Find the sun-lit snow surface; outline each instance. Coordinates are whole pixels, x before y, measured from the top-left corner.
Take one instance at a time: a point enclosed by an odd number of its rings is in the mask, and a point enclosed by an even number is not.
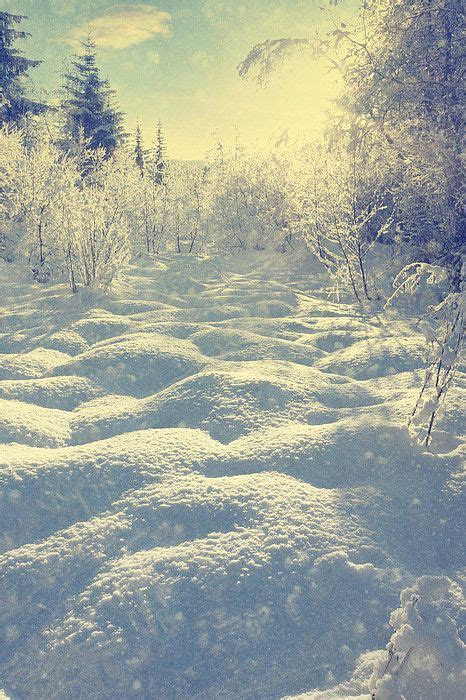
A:
[[[368,697],[375,686],[378,698],[464,698],[461,579],[463,522],[461,467],[461,383],[452,393],[450,405],[437,436],[437,455],[421,450],[409,440],[404,425],[415,398],[424,355],[423,339],[404,324],[328,301],[319,275],[297,258],[267,259],[260,253],[247,259],[199,260],[184,258],[135,264],[117,289],[106,295],[22,284],[7,266],[1,269],[3,304],[0,343],[0,480],[0,584],[1,686],[11,698],[276,698],[302,694],[308,698]],[[385,648],[392,636],[392,658]]]

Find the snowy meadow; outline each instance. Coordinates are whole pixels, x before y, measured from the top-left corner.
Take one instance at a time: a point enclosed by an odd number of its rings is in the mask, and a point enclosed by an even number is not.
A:
[[[261,148],[240,136],[215,140],[199,161],[173,158],[160,122],[151,142],[140,125],[129,134],[114,94],[98,67],[98,42],[84,38],[65,75],[59,106],[35,99],[25,78],[37,65],[14,48],[24,36],[20,16],[0,11],[0,696],[13,700],[53,698],[242,699],[461,700],[465,695],[464,485],[466,368],[464,362],[464,220],[461,196],[461,36],[465,11],[456,0],[368,2],[354,6],[350,21],[330,2],[331,22],[316,38],[268,39],[255,45],[238,66],[238,78],[264,86],[278,73],[285,81],[287,61],[308,53],[337,72],[338,90],[322,131],[308,138],[281,139]]]

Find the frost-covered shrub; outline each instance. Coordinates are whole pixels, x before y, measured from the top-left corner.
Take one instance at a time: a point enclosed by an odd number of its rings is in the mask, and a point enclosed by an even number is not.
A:
[[[32,147],[26,146],[22,131],[12,131],[2,130],[0,137],[0,165],[2,180],[2,218],[6,236],[22,231],[22,235],[17,236],[17,245],[26,258],[35,279],[44,282],[61,268],[63,260],[61,247],[62,237],[60,213],[64,205],[70,210],[73,205],[73,193],[79,176],[73,161],[61,153],[47,137],[38,139]]]
[[[465,252],[464,227],[464,201],[461,183],[462,177],[458,172],[456,146],[446,134],[440,131],[429,133],[428,138],[414,140],[405,148],[408,152],[403,162],[402,174],[394,188],[395,213],[398,224],[401,243],[408,252],[410,261],[423,262],[441,267],[447,275],[451,290],[459,292],[463,278],[462,271],[462,257]],[[418,130],[413,128],[414,133]]]
[[[289,198],[287,190],[289,175],[293,160],[278,152],[262,153],[246,152],[238,144],[230,151],[220,144],[209,160],[209,173],[212,190],[212,207],[211,216],[213,233],[221,249],[284,249],[291,241]]]
[[[80,280],[84,286],[95,286],[108,287],[115,275],[127,261],[131,253],[132,209],[132,193],[137,169],[126,152],[120,150],[110,159],[105,159],[102,152],[98,166],[79,191],[79,223],[74,241],[73,251]]]
[[[445,576],[422,576],[409,587],[401,591],[399,607],[391,613],[390,624],[394,630],[385,650],[365,652],[359,656],[352,676],[334,688],[297,695],[294,700],[332,700],[357,697],[365,700],[432,699],[462,700],[464,696],[464,666],[466,646],[460,637],[464,598],[463,592],[458,584]]]
[[[209,156],[205,164],[175,162],[167,163],[162,184],[157,181],[156,165],[146,164],[135,186],[133,208],[137,220],[136,247],[152,254],[168,251],[180,253],[196,253],[209,251],[234,252],[240,250],[269,248],[273,250],[282,250],[290,245],[292,234],[290,226],[291,217],[289,192],[293,160],[288,153],[248,153],[238,146],[231,150],[219,145]]]
[[[209,204],[211,193],[205,167],[196,164],[177,162],[165,163],[163,180],[161,182],[156,162],[148,161],[135,179],[132,198],[133,228],[133,243],[136,251],[144,251],[150,254],[158,254],[163,252],[194,253],[200,252],[205,242],[209,226]]]
[[[393,304],[403,295],[415,296],[423,284],[443,288],[438,295],[441,300],[437,303],[428,305],[420,319],[421,327],[425,334],[428,348],[425,374],[418,399],[413,409],[409,422],[410,430],[420,441],[428,445],[431,440],[433,429],[459,365],[464,344],[464,293],[449,291],[448,276],[444,268],[424,263],[416,263],[405,267],[394,280],[395,291],[387,303]]]
[[[376,273],[372,260],[376,244],[382,240],[392,225],[390,213],[382,195],[383,183],[375,154],[370,159],[360,146],[342,143],[337,147],[328,150],[323,143],[304,150],[296,160],[294,179],[295,184],[292,189],[293,229],[298,237],[305,241],[310,250],[329,272],[334,281],[336,292],[349,291],[359,303],[377,298]],[[365,197],[370,180],[371,197]]]
[[[459,699],[464,696],[464,665],[466,649],[458,634],[458,628],[451,613],[464,605],[459,587],[446,577],[423,576],[411,587],[401,592],[401,606],[391,614],[390,623],[395,631],[387,647],[387,658],[379,657],[370,680],[373,698],[377,700],[389,700],[400,697],[409,698],[444,698]]]
[[[205,242],[209,228],[209,218],[211,193],[207,173],[204,167],[189,163],[171,163],[167,170],[165,184],[168,194],[168,235],[166,239],[166,244],[169,250],[173,250],[179,253],[184,252],[188,253],[199,252]]]
[[[67,275],[71,288],[75,291],[80,286],[107,286],[130,255],[131,199],[134,165],[123,151],[106,161],[98,150],[93,156],[93,168],[86,178],[82,178],[77,160],[63,153],[47,134],[31,143],[20,130],[3,130],[0,134],[0,153],[2,245],[2,255],[6,258],[22,258],[36,280],[41,282]]]
[[[168,188],[165,182],[159,184],[155,177],[155,173],[150,170],[144,169],[134,190],[133,210],[136,223],[134,241],[137,250],[142,250],[150,254],[158,254],[163,250],[168,230],[169,203]]]
[[[15,130],[10,132],[5,128],[0,131],[0,211],[1,215],[0,224],[0,256],[7,261],[13,259],[20,235],[17,225],[17,219],[19,215],[19,202],[17,194],[18,182],[17,170],[21,161],[22,149],[21,134]]]

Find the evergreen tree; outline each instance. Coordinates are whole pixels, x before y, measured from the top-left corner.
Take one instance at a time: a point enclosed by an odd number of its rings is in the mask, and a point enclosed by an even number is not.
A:
[[[28,33],[15,29],[14,25],[20,23],[25,17],[4,12],[0,12],[0,124],[18,124],[26,115],[43,113],[47,108],[45,105],[27,98],[23,82],[27,76],[29,69],[36,67],[42,62],[25,58],[19,50],[12,46],[17,39],[23,39],[27,37]]]
[[[103,148],[109,157],[125,137],[122,127],[123,115],[114,106],[114,92],[110,87],[108,81],[101,78],[99,69],[96,64],[95,44],[89,36],[86,41],[82,42],[83,50],[81,54],[75,57],[72,63],[74,70],[65,77],[66,100],[62,103],[66,119],[64,128],[65,134],[64,146],[72,152],[81,151],[83,143],[86,149],[93,149]]]
[[[166,166],[166,152],[165,139],[162,130],[161,122],[159,120],[157,127],[157,132],[155,156],[155,177],[156,183],[160,185],[164,183]]]
[[[141,128],[139,122],[136,127],[135,138],[135,145],[134,152],[136,165],[138,166],[142,173],[144,171],[145,163],[145,156],[143,146],[143,142]]]

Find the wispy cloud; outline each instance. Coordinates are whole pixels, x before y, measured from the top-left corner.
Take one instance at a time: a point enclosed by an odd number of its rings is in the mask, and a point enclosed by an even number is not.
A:
[[[73,28],[69,37],[70,43],[75,43],[91,31],[94,40],[98,46],[110,49],[123,49],[150,39],[157,35],[168,35],[170,31],[170,25],[171,15],[152,6],[144,4],[129,5],[125,4],[115,6],[104,13],[86,23],[80,25]]]

